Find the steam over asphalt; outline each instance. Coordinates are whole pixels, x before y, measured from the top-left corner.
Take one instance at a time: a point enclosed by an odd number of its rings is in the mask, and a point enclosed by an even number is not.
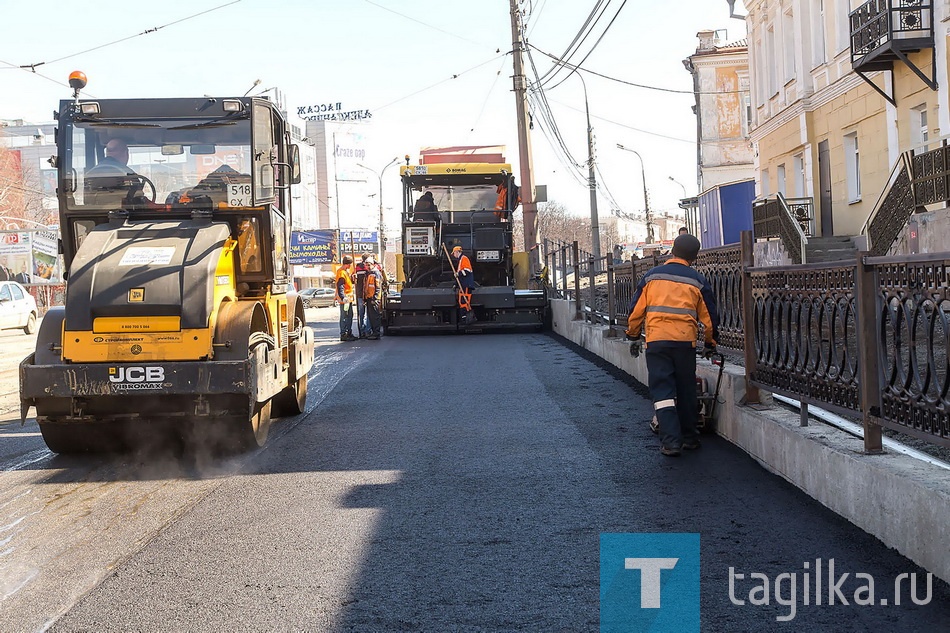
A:
[[[307,414],[278,423],[266,449],[241,458],[188,465],[170,457],[44,459],[1,474],[0,525],[19,519],[8,545],[19,562],[35,569],[0,606],[0,629],[71,631],[592,631],[599,625],[599,535],[603,532],[701,532],[703,629],[713,631],[788,630],[939,631],[950,616],[947,585],[935,581],[930,606],[799,608],[795,623],[780,625],[774,618],[788,610],[777,605],[737,607],[728,598],[728,567],[770,574],[800,571],[803,561],[835,558],[839,568],[886,578],[921,570],[769,473],[723,440],[708,437],[702,450],[675,460],[662,457],[647,427],[652,405],[629,381],[544,334],[408,337],[339,344],[334,309],[307,311],[321,321],[319,361],[313,375]]]

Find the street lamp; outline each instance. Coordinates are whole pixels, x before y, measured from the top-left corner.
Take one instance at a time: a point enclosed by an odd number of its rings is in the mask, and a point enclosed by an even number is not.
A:
[[[380,255],[380,264],[385,267],[385,249],[384,226],[384,211],[382,195],[383,195],[383,176],[386,170],[398,161],[399,157],[395,157],[384,167],[378,172],[357,162],[358,166],[372,173],[377,176],[379,183],[379,223],[378,232]]]
[[[685,186],[674,178],[675,177],[669,176],[668,175],[669,180],[680,186],[683,190],[683,199],[688,198],[688,195]]]
[[[681,205],[684,211],[684,215],[688,232],[694,235],[696,234],[696,227],[694,227],[691,215],[688,209]],[[669,180],[680,186],[683,191],[683,200],[685,201],[688,197],[686,187],[672,176],[668,176]]]
[[[641,155],[635,150],[627,148],[621,144],[616,144],[617,148],[636,154],[641,164],[641,171],[643,183],[644,198],[645,212],[647,228],[647,243],[651,244],[655,242],[653,226],[652,215],[649,204],[649,199],[645,175],[645,171],[644,162]]]

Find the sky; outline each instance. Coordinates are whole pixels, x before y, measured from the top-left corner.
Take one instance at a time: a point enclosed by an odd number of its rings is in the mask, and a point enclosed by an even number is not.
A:
[[[278,87],[292,115],[300,106],[339,101],[345,110],[369,110],[373,117],[361,129],[366,138],[366,165],[378,171],[396,157],[417,156],[420,147],[456,145],[505,145],[516,174],[520,174],[508,0],[166,0],[160,3],[101,0],[81,5],[63,0],[0,0],[0,119],[23,119],[32,123],[50,122],[60,99],[72,97],[66,81],[71,70],[83,70],[90,80],[83,96],[97,98],[240,96],[261,80],[251,93]],[[681,62],[696,50],[698,30],[721,29],[726,42],[745,37],[745,22],[730,18],[727,0],[519,0],[526,17],[530,58],[524,58],[530,82],[532,65],[545,76],[565,53],[596,6],[604,11],[570,61],[582,68],[595,144],[599,218],[609,217],[612,207],[634,215],[643,211],[643,188],[638,157],[615,147],[618,143],[638,151],[643,158],[652,210],[674,209],[683,192],[696,196],[696,125],[691,77]],[[538,116],[531,137],[534,183],[547,185],[548,197],[579,215],[590,215],[584,90],[581,79],[563,69],[546,83],[544,94],[570,157],[566,156]],[[395,167],[385,172],[383,200],[387,210],[399,204],[400,186]],[[367,200],[368,227],[379,201]],[[387,225],[398,224],[398,212],[387,211]],[[35,73],[18,67],[35,63]]]

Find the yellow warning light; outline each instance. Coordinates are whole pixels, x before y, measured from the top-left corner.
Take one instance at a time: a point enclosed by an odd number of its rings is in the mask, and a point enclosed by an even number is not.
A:
[[[69,78],[69,83],[70,87],[76,90],[80,90],[84,88],[87,84],[87,78],[85,74],[81,71],[76,70],[70,73]]]

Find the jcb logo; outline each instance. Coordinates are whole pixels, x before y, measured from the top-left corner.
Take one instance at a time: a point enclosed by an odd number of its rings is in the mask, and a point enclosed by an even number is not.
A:
[[[110,382],[116,383],[129,382],[127,383],[158,382],[163,382],[165,379],[164,368],[159,366],[132,366],[128,367],[109,367],[109,378]]]

